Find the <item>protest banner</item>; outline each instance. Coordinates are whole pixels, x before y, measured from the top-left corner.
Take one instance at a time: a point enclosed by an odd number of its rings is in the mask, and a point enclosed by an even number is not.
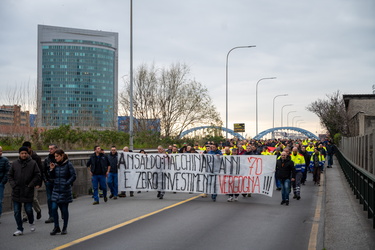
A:
[[[186,192],[212,194],[229,194],[256,193],[272,197],[274,186],[274,175],[276,160],[276,156],[270,155],[241,155],[225,156],[202,154],[139,154],[135,153],[121,152],[118,157],[119,166],[118,164],[119,191],[157,191]]]

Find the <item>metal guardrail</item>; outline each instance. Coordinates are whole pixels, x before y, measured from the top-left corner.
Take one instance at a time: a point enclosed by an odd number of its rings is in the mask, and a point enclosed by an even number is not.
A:
[[[346,178],[350,185],[357,199],[359,199],[359,203],[363,205],[363,210],[367,212],[369,219],[372,219],[372,225],[375,230],[375,176],[369,172],[355,164],[355,163],[346,158],[342,152],[338,149],[336,156],[338,159],[341,167],[344,173]]]

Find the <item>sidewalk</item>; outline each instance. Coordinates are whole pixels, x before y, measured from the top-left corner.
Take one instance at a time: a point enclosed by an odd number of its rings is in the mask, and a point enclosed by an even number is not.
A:
[[[324,248],[328,250],[334,250],[338,249],[343,250],[351,250],[355,249],[362,250],[371,250],[375,249],[375,229],[372,228],[372,221],[367,218],[367,212],[363,211],[363,207],[355,197],[342,171],[336,158],[334,158],[334,163],[333,168],[325,168],[324,173],[326,186],[325,191],[324,238]]]

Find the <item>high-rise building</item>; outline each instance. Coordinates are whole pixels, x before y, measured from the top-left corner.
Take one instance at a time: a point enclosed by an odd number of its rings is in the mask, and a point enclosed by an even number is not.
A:
[[[37,89],[38,95],[37,126],[50,128],[62,125],[70,125],[74,127],[102,129],[117,129],[118,99],[118,33],[61,27],[38,25],[38,82]]]

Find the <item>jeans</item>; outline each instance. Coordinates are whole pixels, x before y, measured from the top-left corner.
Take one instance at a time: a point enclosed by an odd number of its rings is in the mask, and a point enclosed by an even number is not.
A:
[[[5,186],[3,183],[0,183],[0,217],[2,213],[2,205],[4,196],[4,192]]]
[[[281,188],[280,180],[276,178],[276,172],[275,175],[275,180],[276,188]]]
[[[18,230],[23,231],[23,223],[21,215],[22,203],[14,201],[13,200],[14,213],[14,217],[16,221]],[[28,218],[29,223],[32,224],[34,223],[34,217],[32,207],[32,202],[26,202],[28,203],[24,203],[25,210]]]
[[[59,223],[58,208],[60,208],[62,214],[63,220],[63,229],[66,229],[68,225],[69,213],[68,209],[69,203],[60,203],[52,202],[52,210],[54,221],[54,226],[55,228],[59,228]]]
[[[333,155],[331,155],[327,154],[327,163],[330,168],[333,164]]]
[[[291,179],[290,181],[290,179],[286,179],[284,180],[280,180],[281,188],[281,193],[283,202],[284,201],[289,200],[290,186]]]
[[[48,210],[49,218],[53,218],[52,207],[52,202],[51,200],[53,187],[53,183],[51,182],[45,182],[46,193],[47,197]]]
[[[296,174],[295,181],[292,182],[293,189],[294,195],[300,196],[301,182],[301,181],[303,174],[302,172],[297,172]]]
[[[99,184],[103,192],[103,196],[106,197],[107,197],[107,191],[106,176],[104,175],[93,175],[92,178],[93,193],[94,201],[100,202],[99,201],[98,188]]]
[[[118,174],[116,173],[110,173],[108,174],[107,183],[112,195],[117,197],[118,195]]]

